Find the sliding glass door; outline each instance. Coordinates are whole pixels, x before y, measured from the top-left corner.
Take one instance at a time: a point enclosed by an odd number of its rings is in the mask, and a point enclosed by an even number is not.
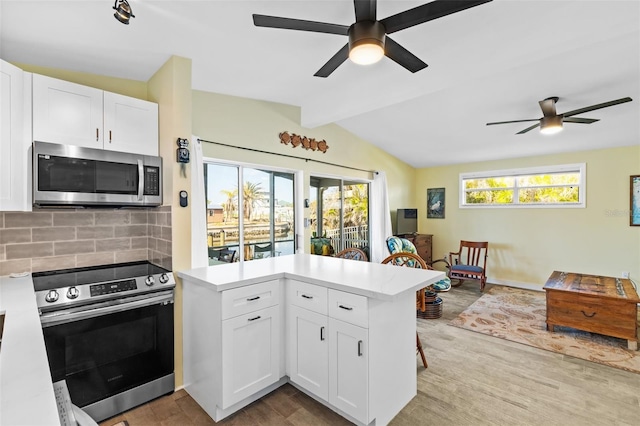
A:
[[[329,240],[334,252],[353,247],[363,249],[367,254],[370,245],[369,234],[369,183],[339,178],[312,177],[310,179],[310,214],[312,234],[312,244],[314,238],[319,239],[325,238]]]
[[[230,261],[246,261],[261,258],[295,253],[294,177],[293,173],[225,164],[205,163],[205,191],[207,199],[207,238],[210,264],[224,263]],[[229,250],[233,251],[232,256],[228,255]],[[220,255],[224,251],[227,255]]]

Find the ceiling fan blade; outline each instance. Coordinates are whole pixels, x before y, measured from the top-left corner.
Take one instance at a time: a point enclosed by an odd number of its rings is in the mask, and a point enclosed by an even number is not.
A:
[[[525,129],[515,134],[517,135],[526,133],[540,126],[540,123],[538,123]]]
[[[599,121],[599,119],[580,118],[576,117],[565,117],[564,119],[563,117],[563,122],[567,123],[573,123],[590,124]]]
[[[343,35],[348,35],[348,26],[336,24],[319,22],[288,18],[278,17],[263,15],[253,14],[254,25],[260,27],[264,27],[305,31]]]
[[[435,19],[442,17],[493,1],[491,0],[461,1],[455,0],[438,0],[404,11],[381,20],[380,21],[384,26],[388,34],[420,24]]]
[[[552,117],[557,115],[555,104],[556,104],[557,98],[548,98],[546,99],[538,102],[543,113],[544,118],[545,117]]]
[[[339,66],[348,58],[349,52],[349,47],[347,43],[346,45],[339,50],[333,57],[314,74],[314,76],[326,78]]]
[[[356,22],[365,21],[376,21],[377,0],[354,0],[354,6],[355,10]]]
[[[578,109],[564,113],[563,114],[564,117],[568,117],[591,111],[608,107],[623,103],[632,101],[633,100],[629,97],[619,99],[615,100]]]
[[[407,50],[399,44],[387,36],[385,39],[385,55],[397,63],[413,73],[414,73],[428,66],[427,64]]]
[[[525,119],[521,120],[516,120],[508,121],[494,122],[486,123],[486,125],[496,125],[513,123],[526,122],[535,121],[539,121],[539,119]]]

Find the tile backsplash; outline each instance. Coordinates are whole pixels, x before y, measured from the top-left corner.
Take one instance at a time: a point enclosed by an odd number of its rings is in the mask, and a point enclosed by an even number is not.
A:
[[[30,212],[0,212],[0,276],[16,272],[32,272],[144,260],[148,260],[155,264],[170,270],[172,269],[171,248],[171,206],[157,208],[137,209],[77,209],[73,210],[59,209],[41,209]]]

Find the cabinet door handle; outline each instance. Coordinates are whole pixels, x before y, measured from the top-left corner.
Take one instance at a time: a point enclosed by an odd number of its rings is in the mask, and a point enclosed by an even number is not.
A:
[[[324,333],[324,331],[325,327],[323,325],[320,329],[320,340],[323,341],[325,340]]]
[[[99,141],[99,130],[100,129],[96,128],[96,141]]]
[[[587,317],[591,318],[595,316],[596,312],[594,312],[591,314],[590,315],[588,314],[583,310],[581,311],[585,317]]]
[[[250,318],[248,320],[249,322],[257,320],[261,318],[261,316],[256,316],[258,317]]]
[[[109,143],[113,142],[112,141],[112,132],[113,131],[109,130]]]
[[[363,341],[361,340],[359,340],[358,343],[358,357],[362,356],[363,355],[362,352],[362,345]]]
[[[350,311],[353,310],[353,307],[348,307],[343,305],[339,305],[339,309],[340,308]]]
[[[256,296],[254,297],[248,298],[245,300],[250,301],[254,301],[260,299],[260,296]]]
[[[305,295],[307,294],[303,294],[300,296],[306,299],[313,299],[313,296]]]

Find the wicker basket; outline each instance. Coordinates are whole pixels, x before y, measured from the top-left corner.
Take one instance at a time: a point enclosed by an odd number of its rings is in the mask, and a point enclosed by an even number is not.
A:
[[[431,303],[435,302],[437,298],[437,294],[435,291],[429,290],[425,290],[425,302],[427,303]]]
[[[427,291],[425,294],[426,301],[425,306],[425,311],[416,310],[416,314],[418,318],[427,319],[436,319],[442,317],[443,302],[441,298],[439,298],[435,292]],[[433,292],[433,296],[429,294]]]

